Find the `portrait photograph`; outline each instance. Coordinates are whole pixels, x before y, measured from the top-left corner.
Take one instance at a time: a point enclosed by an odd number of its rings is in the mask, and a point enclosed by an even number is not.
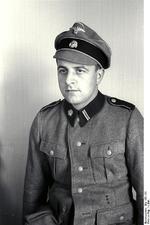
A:
[[[146,178],[144,183],[143,117],[145,113],[144,102],[144,71],[144,61],[149,60],[149,51],[147,46],[148,56],[144,57],[144,0],[12,0],[0,1],[0,125],[0,225],[137,225],[150,224],[150,188],[148,176],[149,155],[146,151],[145,162],[145,174]],[[145,151],[148,146],[148,139],[147,134]],[[149,129],[147,120],[145,127]],[[148,93],[146,100],[148,106]],[[149,85],[147,80],[145,86]]]

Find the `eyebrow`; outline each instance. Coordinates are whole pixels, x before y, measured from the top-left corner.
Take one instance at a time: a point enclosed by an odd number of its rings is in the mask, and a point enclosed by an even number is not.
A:
[[[72,67],[75,69],[82,68],[86,70],[87,72],[88,70],[88,68],[86,66],[82,65],[81,66],[79,65],[77,66]],[[60,65],[56,68],[59,69],[61,68],[68,69],[66,66]]]
[[[67,67],[60,65],[56,68],[60,69],[58,68],[63,68],[67,69]]]
[[[79,69],[77,68],[81,68],[84,69],[88,71],[88,68],[85,66],[81,65],[80,67],[80,65],[78,66],[73,67]]]

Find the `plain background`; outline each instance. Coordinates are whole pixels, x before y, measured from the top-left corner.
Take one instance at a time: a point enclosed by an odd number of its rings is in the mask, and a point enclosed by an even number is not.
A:
[[[55,60],[52,58],[55,52],[54,47],[54,40],[56,35],[72,26],[74,22],[81,21],[97,31],[102,38],[107,41],[112,50],[112,64],[110,69],[106,70],[104,79],[99,87],[102,93],[129,101],[136,105],[143,115],[143,0],[67,0],[17,0],[7,1],[0,1],[0,225],[21,225],[22,198],[24,177],[27,153],[29,130],[33,119],[38,110],[45,105],[60,98],[62,98],[58,87]]]

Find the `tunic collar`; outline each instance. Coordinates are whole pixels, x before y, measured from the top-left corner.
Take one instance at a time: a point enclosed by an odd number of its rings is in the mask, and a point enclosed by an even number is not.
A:
[[[83,109],[79,110],[79,111],[74,108],[70,103],[65,100],[64,101],[64,110],[67,117],[72,127],[73,126],[74,126],[76,118],[78,117],[79,119],[79,125],[82,127],[96,114],[101,110],[104,104],[104,95],[102,93],[98,92],[97,96],[86,106]]]

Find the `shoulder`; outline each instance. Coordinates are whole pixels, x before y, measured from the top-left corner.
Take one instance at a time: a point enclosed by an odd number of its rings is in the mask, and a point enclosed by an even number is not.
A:
[[[130,111],[134,110],[135,109],[135,105],[129,102],[113,97],[107,96],[106,97],[108,104],[110,104],[112,106],[126,109]]]
[[[46,125],[49,120],[53,115],[57,115],[56,111],[58,111],[58,108],[62,101],[60,100],[53,102],[41,108],[37,113],[32,123],[31,129],[31,133],[34,132],[38,132],[36,131],[41,130],[42,126],[44,126],[45,123]]]
[[[46,111],[46,110],[55,108],[60,105],[60,103],[63,101],[60,99],[58,100],[53,102],[45,106],[40,109],[40,112]]]

